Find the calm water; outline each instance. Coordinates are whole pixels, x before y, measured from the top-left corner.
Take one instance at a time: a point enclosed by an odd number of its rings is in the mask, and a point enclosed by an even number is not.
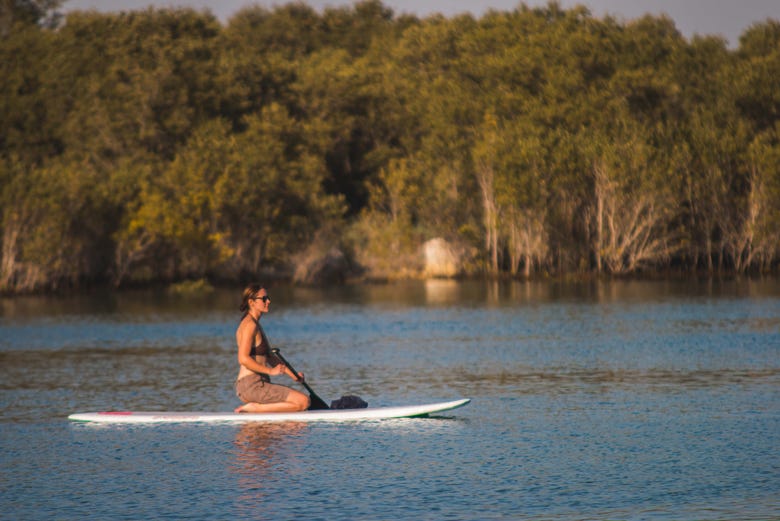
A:
[[[425,282],[318,290],[271,288],[272,313],[263,319],[269,337],[325,400],[356,393],[376,407],[472,397],[470,406],[433,418],[345,424],[99,426],[68,423],[68,413],[112,409],[179,410],[229,410],[239,404],[231,389],[236,370],[234,337],[239,289],[203,297],[172,297],[162,293],[138,292],[80,297],[0,299],[0,519],[327,519],[518,520],[647,519],[780,519],[780,280],[733,282],[619,282],[594,284]]]

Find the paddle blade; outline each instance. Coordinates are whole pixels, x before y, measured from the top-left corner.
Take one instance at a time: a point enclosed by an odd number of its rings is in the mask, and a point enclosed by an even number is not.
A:
[[[310,395],[310,405],[308,410],[322,410],[329,409],[329,406],[320,398],[316,394],[312,393]]]

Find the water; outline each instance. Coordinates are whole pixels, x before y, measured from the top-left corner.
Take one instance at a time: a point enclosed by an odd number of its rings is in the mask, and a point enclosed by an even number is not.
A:
[[[269,337],[325,400],[358,393],[373,406],[407,404],[472,397],[471,405],[430,418],[344,424],[202,425],[112,426],[69,424],[67,414],[95,410],[230,410],[238,404],[231,387],[236,371],[234,335],[239,290],[221,291],[206,297],[177,297],[151,292],[0,299],[0,519],[479,519],[581,520],[586,519],[776,519],[780,517],[780,280],[693,282],[621,282],[585,284],[448,282],[440,281],[326,289],[271,288],[272,313],[262,319]]]

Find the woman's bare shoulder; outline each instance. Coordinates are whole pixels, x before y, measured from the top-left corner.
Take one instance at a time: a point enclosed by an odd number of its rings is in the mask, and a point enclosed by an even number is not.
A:
[[[237,336],[252,332],[256,327],[254,320],[248,315],[242,319],[237,328],[236,332]]]

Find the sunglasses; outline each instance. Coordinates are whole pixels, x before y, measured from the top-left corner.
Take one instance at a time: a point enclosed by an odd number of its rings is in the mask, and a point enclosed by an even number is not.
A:
[[[252,298],[251,300],[262,300],[264,304],[265,303],[270,300],[270,297],[268,295],[264,295],[262,296],[257,296]]]

